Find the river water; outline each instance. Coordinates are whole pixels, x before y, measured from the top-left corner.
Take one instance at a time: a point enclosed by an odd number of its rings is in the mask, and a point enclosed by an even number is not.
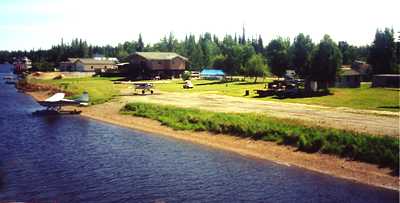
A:
[[[41,108],[34,100],[22,93],[17,92],[13,86],[4,84],[3,77],[8,70],[0,65],[0,94],[0,201],[59,202],[364,202],[398,202],[398,193],[394,191],[373,187],[327,176],[297,168],[279,165],[268,161],[253,159],[231,153],[155,135],[135,131],[76,116],[33,116],[32,112]]]

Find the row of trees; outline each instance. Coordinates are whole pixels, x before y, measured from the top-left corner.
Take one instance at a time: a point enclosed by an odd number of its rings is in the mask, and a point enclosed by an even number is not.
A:
[[[288,39],[278,38],[271,41],[266,48],[266,56],[268,60],[268,64],[272,73],[277,76],[283,76],[288,67],[292,67],[301,78],[319,81],[334,81],[336,74],[342,63],[342,54],[337,44],[327,35],[325,35],[319,44],[315,45],[309,35],[300,34],[295,37],[293,44],[292,45]]]
[[[375,73],[392,73],[398,71],[398,51],[396,56],[393,30],[387,29],[383,31],[377,30],[373,44],[369,46],[356,47],[344,42],[335,43],[327,34],[318,44],[314,43],[308,35],[298,34],[292,42],[288,39],[280,37],[272,40],[265,46],[261,37],[249,39],[245,37],[245,29],[240,36],[227,35],[221,39],[209,33],[204,33],[197,38],[193,35],[189,35],[180,41],[171,33],[163,38],[159,42],[152,45],[144,43],[141,34],[137,40],[124,42],[115,46],[93,46],[81,39],[75,39],[68,43],[64,43],[64,41],[48,50],[15,51],[11,52],[5,51],[0,51],[0,61],[9,60],[13,57],[26,56],[35,62],[55,65],[59,62],[71,57],[91,57],[95,54],[101,54],[107,57],[117,57],[123,62],[130,53],[137,51],[151,51],[176,52],[190,59],[190,70],[198,70],[204,67],[214,67],[221,68],[228,74],[232,75],[261,76],[270,73],[281,77],[287,69],[294,69],[301,77],[316,80],[333,80],[341,64],[349,64],[355,60],[368,60],[372,65]]]

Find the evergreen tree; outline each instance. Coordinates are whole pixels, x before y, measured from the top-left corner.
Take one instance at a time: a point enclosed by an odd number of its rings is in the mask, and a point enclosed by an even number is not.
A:
[[[191,70],[200,70],[203,66],[203,52],[201,47],[198,43],[195,47],[191,56]]]
[[[264,48],[263,41],[261,35],[259,35],[257,46],[256,52],[259,53],[263,53],[264,52]]]
[[[356,53],[356,48],[350,45],[346,42],[344,41],[340,41],[339,43],[338,41],[338,46],[341,52],[343,58],[342,59],[342,63],[346,65],[351,64],[357,58]]]
[[[270,72],[279,77],[282,77],[285,73],[288,67],[289,63],[289,48],[290,44],[289,40],[284,39],[279,37],[279,38],[272,40],[268,45],[266,49],[266,53],[268,64],[271,70],[272,71]]]
[[[369,50],[368,61],[372,66],[373,74],[380,74],[391,73],[396,72],[395,67],[395,46],[393,34],[393,30],[387,28],[383,31],[377,30],[376,32],[374,41],[372,45]]]
[[[170,52],[175,52],[177,47],[178,41],[177,41],[172,33],[170,33],[168,39],[166,47],[167,47],[167,51]]]
[[[136,47],[136,51],[141,52],[143,51],[144,47],[144,45],[141,33],[139,35],[138,41]]]
[[[243,24],[242,32],[242,36],[240,37],[239,38],[239,43],[243,45],[246,44],[245,28]]]
[[[305,78],[309,73],[310,68],[311,64],[311,56],[314,45],[309,35],[305,36],[305,35],[301,33],[296,36],[292,45],[290,49],[291,60],[291,64],[293,65],[296,72],[300,77]]]
[[[225,69],[225,63],[226,57],[224,55],[220,54],[215,56],[211,59],[211,65],[214,69],[215,68]]]
[[[310,79],[312,80],[324,82],[332,82],[335,80],[337,72],[341,65],[342,57],[341,53],[338,47],[335,42],[331,39],[329,35],[325,35],[321,42],[317,45],[313,51],[312,55],[310,75]]]

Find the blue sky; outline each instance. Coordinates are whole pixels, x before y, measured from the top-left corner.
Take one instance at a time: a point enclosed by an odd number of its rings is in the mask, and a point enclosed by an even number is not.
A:
[[[0,0],[0,50],[35,49],[45,49],[60,42],[62,37],[66,42],[76,37],[86,39],[89,43],[99,45],[109,44],[114,45],[129,40],[136,40],[140,32],[143,36],[145,43],[154,43],[172,31],[178,39],[183,39],[185,35],[191,33],[197,35],[208,31],[221,37],[227,34],[241,33],[242,24],[246,26],[247,36],[255,36],[259,34],[267,41],[279,36],[292,38],[297,34],[302,32],[311,36],[315,42],[319,41],[326,32],[336,41],[344,40],[356,45],[365,45],[371,43],[377,28],[391,27],[396,31],[400,31],[399,15],[397,10],[400,6],[400,1],[390,0],[371,1],[343,0],[310,0],[306,1],[286,0],[273,1],[259,0],[204,0],[200,1],[178,0],[152,0],[140,1],[118,0],[109,1],[103,0]]]

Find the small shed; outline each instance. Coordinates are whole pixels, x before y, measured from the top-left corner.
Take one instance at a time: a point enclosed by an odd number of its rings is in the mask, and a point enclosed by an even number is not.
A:
[[[372,83],[372,87],[389,87],[400,88],[400,74],[376,74],[378,75],[373,75]]]
[[[350,68],[341,68],[335,82],[335,86],[337,87],[350,88],[356,88],[360,87],[361,78],[361,74],[358,72]]]
[[[351,64],[351,68],[356,71],[360,73],[362,82],[363,81],[371,81],[372,71],[372,66],[363,61],[356,60]]]
[[[219,69],[203,69],[200,73],[200,78],[205,79],[212,80],[212,79],[216,80],[220,80],[224,78],[225,76],[225,74],[223,70]]]

